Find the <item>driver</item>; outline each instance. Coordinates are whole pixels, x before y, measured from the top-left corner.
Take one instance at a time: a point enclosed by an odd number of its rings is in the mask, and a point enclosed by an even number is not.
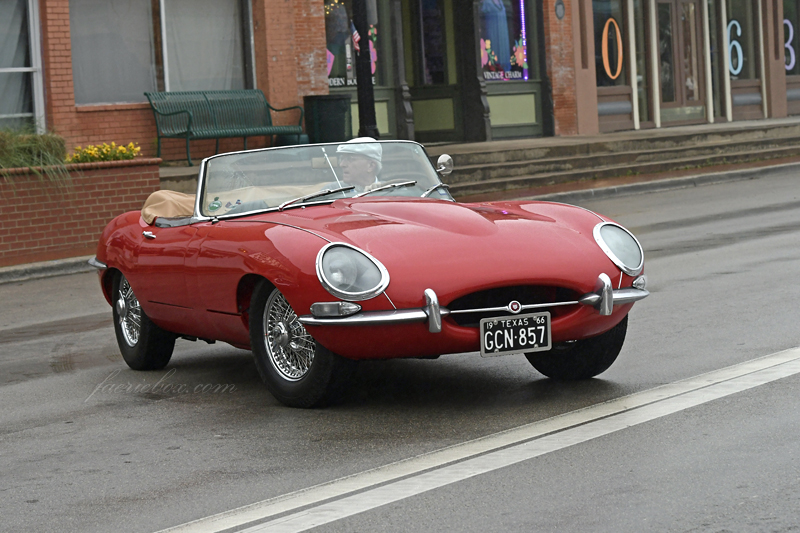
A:
[[[371,137],[356,138],[339,145],[337,149],[338,165],[342,173],[342,185],[354,185],[356,193],[371,189],[378,182],[377,175],[381,170],[382,146]]]

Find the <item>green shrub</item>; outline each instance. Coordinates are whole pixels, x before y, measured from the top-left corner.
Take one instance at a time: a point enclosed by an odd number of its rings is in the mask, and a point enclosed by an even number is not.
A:
[[[52,133],[40,134],[6,131],[0,131],[0,164],[2,168],[36,167],[63,164],[66,156],[66,146],[63,138]]]
[[[65,166],[66,146],[63,138],[53,133],[37,134],[26,131],[20,131],[0,130],[0,169],[27,168],[33,173],[41,177],[45,174],[51,181],[61,184],[70,178]]]

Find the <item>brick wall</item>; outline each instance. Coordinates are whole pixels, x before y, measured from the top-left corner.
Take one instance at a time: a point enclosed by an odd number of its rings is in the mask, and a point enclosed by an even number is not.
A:
[[[0,177],[0,266],[5,266],[94,254],[99,236],[108,222],[121,213],[140,209],[148,195],[159,188],[158,159],[141,159],[134,161],[78,164],[69,166],[71,178],[63,185],[57,185],[23,169],[13,169]]]
[[[69,18],[69,0],[40,0],[47,124],[49,129],[65,137],[69,149],[82,145],[115,142],[119,144],[134,142],[141,146],[143,155],[151,157],[156,155],[156,130],[153,114],[148,104],[75,106],[74,95]],[[279,108],[302,104],[304,94],[327,94],[324,12],[322,0],[254,0],[253,5],[257,88],[262,89],[272,105]],[[168,160],[185,160],[185,140],[162,140],[162,158]],[[196,160],[214,154],[215,141],[191,142],[192,158]],[[220,152],[243,149],[243,139],[223,139],[220,144]],[[276,124],[297,124],[297,113],[282,113],[276,116]],[[248,138],[248,148],[256,148],[268,145],[265,137]]]
[[[555,135],[557,136],[577,134],[577,116],[574,61],[575,53],[575,41],[577,36],[573,35],[573,15],[577,15],[577,0],[565,0],[565,16],[559,20],[556,15],[555,0],[543,0],[543,11],[547,73],[551,83],[552,89]]]

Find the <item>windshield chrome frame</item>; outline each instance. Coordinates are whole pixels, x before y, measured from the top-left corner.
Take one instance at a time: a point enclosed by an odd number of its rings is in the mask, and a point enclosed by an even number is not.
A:
[[[193,223],[207,221],[241,217],[257,213],[264,213],[278,211],[278,206],[265,209],[260,209],[243,213],[236,213],[232,215],[222,215],[218,216],[208,215],[203,215],[201,211],[201,204],[208,168],[208,163],[215,158],[246,153],[253,153],[276,150],[287,150],[293,146],[281,146],[247,150],[242,150],[213,155],[203,159],[200,165],[194,210]],[[425,157],[435,172],[435,167],[431,161],[430,156],[424,146],[418,142],[406,140],[376,140],[371,142],[386,144],[409,144],[417,146],[422,150]],[[292,206],[303,207],[330,204],[339,197],[315,202],[292,204]],[[343,142],[319,143],[295,146],[316,146],[321,147],[342,145]],[[435,176],[441,183],[441,178],[438,173],[434,172]]]

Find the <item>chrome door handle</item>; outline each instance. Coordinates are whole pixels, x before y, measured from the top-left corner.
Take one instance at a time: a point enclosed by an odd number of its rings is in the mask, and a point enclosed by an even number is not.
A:
[[[148,231],[143,231],[142,234],[145,238],[150,239],[154,239],[157,237],[152,232]]]

